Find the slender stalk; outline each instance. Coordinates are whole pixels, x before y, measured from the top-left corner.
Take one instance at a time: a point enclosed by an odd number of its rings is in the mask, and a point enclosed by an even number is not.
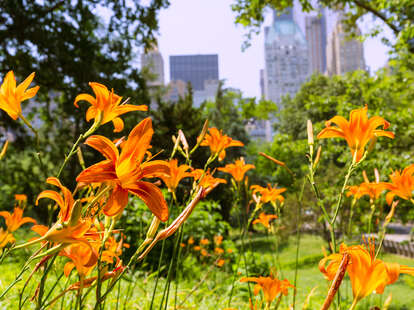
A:
[[[368,227],[367,232],[369,236],[371,234],[372,220],[373,216],[375,212],[375,205],[373,201],[371,201],[371,207],[370,205],[371,211],[369,215],[368,223]]]
[[[161,253],[159,258],[157,272],[157,276],[151,300],[150,307],[149,309],[152,310],[153,308],[154,301],[157,288],[160,276],[160,271],[165,248],[165,238],[162,242]]]
[[[86,138],[90,135],[99,127],[100,123],[101,113],[98,118],[88,130],[84,133],[79,135],[78,139],[76,141],[73,145],[69,153],[65,156],[65,160],[64,161],[60,167],[56,176],[58,179],[61,174],[68,161],[69,161],[71,157],[77,153],[77,148],[80,142]]]
[[[297,283],[298,275],[298,267],[299,255],[300,243],[301,231],[300,233],[301,227],[301,219],[302,205],[302,201],[306,180],[307,179],[304,179],[302,184],[301,191],[300,190],[299,196],[297,196],[298,205],[297,218],[297,225],[296,244],[295,263],[294,284],[293,284],[296,289]],[[295,288],[293,291],[293,310],[295,309],[296,303],[296,290]]]
[[[57,258],[57,252],[52,258],[50,262],[48,264],[46,261],[45,270],[42,276],[39,286],[39,291],[37,301],[36,310],[40,310],[42,307],[43,305],[42,298],[43,300],[44,288],[48,274],[52,267],[56,258]]]
[[[328,310],[333,300],[335,295],[338,291],[346,272],[346,269],[350,261],[350,256],[347,252],[346,254],[344,254],[340,264],[337,272],[333,280],[327,296],[320,310]]]
[[[351,205],[350,209],[350,213],[348,225],[348,230],[347,228],[348,233],[348,237],[351,241],[352,239],[352,222],[354,206],[355,206],[357,200],[355,199],[353,199]]]
[[[79,289],[77,293],[77,300],[75,309],[77,309],[81,310],[82,308],[82,294],[84,283],[84,276],[82,275],[79,276],[80,280],[80,285]]]
[[[335,223],[340,209],[342,205],[342,201],[344,196],[345,191],[351,175],[358,165],[362,162],[365,157],[367,153],[365,153],[362,159],[358,162],[356,162],[356,156],[357,152],[356,151],[351,164],[348,169],[341,191],[339,194],[338,198],[333,217],[330,223],[331,227],[331,233],[333,238],[332,240],[332,244],[334,252],[336,252],[336,248],[335,227]]]
[[[98,273],[97,279],[96,298],[96,302],[95,309],[97,309],[102,308],[100,304],[101,300],[101,296],[102,276],[102,269],[103,267],[101,266],[102,260],[102,256],[106,241],[107,241],[113,229],[115,224],[115,220],[113,218],[105,217],[107,224],[105,228],[104,237],[103,237],[99,251],[97,267]],[[83,279],[81,279],[81,286],[83,283]]]
[[[47,169],[43,162],[41,155],[40,148],[40,140],[39,135],[37,131],[30,123],[22,114],[19,114],[20,119],[22,120],[35,135],[36,141],[35,147],[36,151],[36,155],[39,161],[40,167],[45,176],[47,177],[48,171],[47,173]]]
[[[356,297],[353,301],[353,302],[350,308],[348,309],[350,310],[354,310],[358,302],[358,300]]]

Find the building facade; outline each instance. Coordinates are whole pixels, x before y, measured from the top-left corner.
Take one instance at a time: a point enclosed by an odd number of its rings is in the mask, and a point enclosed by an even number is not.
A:
[[[210,55],[184,55],[170,56],[170,81],[180,80],[191,83],[194,91],[204,90],[205,85],[205,81],[210,80],[219,80],[218,59],[218,54],[214,54]]]
[[[265,27],[265,40],[264,44],[265,60],[265,66],[264,70],[260,72],[260,82],[261,92],[266,100],[270,100],[274,102],[281,108],[281,98],[286,95],[294,96],[304,82],[308,79],[310,66],[307,42],[299,26],[295,23],[293,11],[289,10],[286,14],[279,15],[274,11],[272,26]],[[249,132],[253,136],[269,141],[271,141],[273,135],[272,124],[273,120],[267,121],[255,121],[250,124]]]
[[[288,94],[294,96],[299,89],[303,82],[305,82],[309,75],[309,56],[307,43],[305,37],[300,29],[293,19],[293,15],[290,13],[274,17],[273,25],[265,28],[265,58],[264,81],[264,87],[265,99],[270,100],[280,105],[280,101],[282,97]]]
[[[359,69],[366,70],[366,66],[364,56],[363,43],[355,39],[349,40],[344,30],[344,26],[339,19],[328,39],[326,55],[327,53],[327,74],[330,76],[337,75],[341,75],[347,72],[351,72]],[[358,35],[362,34],[357,26],[356,32]]]
[[[152,49],[141,55],[141,64],[143,68],[146,67],[153,76],[152,80],[148,81],[148,86],[160,86],[164,85],[164,63],[163,58],[156,45]]]
[[[305,16],[305,28],[306,38],[308,45],[309,54],[310,72],[313,73],[318,72],[323,74],[326,70],[326,47],[327,41],[326,28],[326,24],[325,15],[323,14],[320,16]]]

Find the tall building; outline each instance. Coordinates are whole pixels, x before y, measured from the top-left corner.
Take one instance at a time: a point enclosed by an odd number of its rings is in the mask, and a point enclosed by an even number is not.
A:
[[[281,98],[286,95],[294,96],[299,89],[302,83],[304,83],[309,75],[309,59],[307,42],[303,33],[294,20],[294,14],[293,10],[289,10],[284,14],[280,15],[274,12],[272,25],[265,28],[265,42],[264,46],[265,56],[265,66],[264,70],[260,72],[260,82],[261,92],[264,99],[274,101],[281,109]],[[253,136],[270,141],[273,135],[272,126],[272,120],[267,121],[253,121],[249,127],[249,133]]]
[[[327,74],[330,76],[337,75],[341,75],[347,72],[351,72],[360,69],[365,70],[366,68],[363,49],[363,43],[354,39],[351,40],[347,39],[347,35],[344,31],[344,27],[340,20],[338,20],[333,30],[328,39],[326,55],[327,53]],[[356,32],[358,35],[362,34],[357,26]]]
[[[142,67],[148,68],[149,72],[154,75],[154,79],[148,82],[148,86],[160,86],[164,85],[164,65],[163,58],[161,54],[158,49],[157,45],[155,45],[149,50],[141,55],[141,63]]]
[[[322,12],[321,16],[305,16],[305,28],[306,38],[308,45],[309,52],[310,70],[311,73],[318,72],[323,74],[326,70],[326,46],[327,42],[326,27],[326,23],[325,16]]]
[[[286,14],[274,16],[273,25],[265,28],[265,58],[264,81],[265,99],[270,100],[280,105],[280,99],[285,95],[289,94],[293,96],[299,89],[302,83],[306,80],[309,75],[309,59],[307,43],[303,34],[298,25],[294,22],[292,13],[291,11]]]
[[[194,91],[200,91],[205,89],[205,81],[210,80],[219,80],[218,61],[218,57],[217,53],[212,55],[186,55],[170,56],[170,81],[181,80],[187,82],[191,82]]]

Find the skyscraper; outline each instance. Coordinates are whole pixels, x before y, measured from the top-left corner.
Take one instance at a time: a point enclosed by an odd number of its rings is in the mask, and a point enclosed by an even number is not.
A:
[[[260,81],[261,91],[265,99],[273,101],[281,108],[281,98],[288,94],[295,95],[302,83],[306,80],[309,75],[309,59],[307,43],[303,34],[299,27],[294,20],[294,15],[292,10],[288,10],[285,14],[280,15],[274,12],[272,25],[265,28],[265,42],[264,46],[265,56],[265,66],[264,70],[260,72]],[[251,124],[249,133],[252,135],[270,141],[273,135],[271,121],[256,121]]]
[[[191,83],[194,90],[204,90],[205,81],[210,80],[219,80],[218,63],[218,57],[217,53],[212,55],[186,55],[170,56],[170,81],[180,80]]]
[[[164,65],[163,58],[161,54],[158,49],[156,43],[152,48],[141,55],[141,63],[142,67],[148,68],[149,72],[154,75],[154,79],[149,81],[148,82],[148,86],[159,86],[164,85]]]
[[[348,40],[344,31],[344,27],[340,19],[339,19],[328,39],[327,50],[327,73],[329,76],[342,74],[360,69],[365,70],[366,68],[363,49],[363,43],[354,39]],[[359,36],[361,33],[358,27],[355,30]]]
[[[273,25],[265,28],[265,59],[264,80],[265,98],[279,104],[282,96],[289,94],[293,96],[299,89],[301,85],[305,81],[309,74],[309,59],[307,43],[303,34],[298,25],[294,22],[292,11],[279,16],[275,14],[274,18]]]
[[[308,45],[309,51],[310,69],[311,73],[318,72],[323,74],[326,70],[326,46],[327,42],[326,35],[326,24],[325,15],[323,14],[320,16],[305,16],[305,25],[306,37]]]

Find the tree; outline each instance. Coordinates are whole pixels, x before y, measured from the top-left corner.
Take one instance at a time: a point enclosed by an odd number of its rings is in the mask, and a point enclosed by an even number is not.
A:
[[[30,143],[30,135],[24,127],[17,130],[15,121],[0,111],[0,126],[12,131],[18,138],[9,148],[5,161],[5,166],[17,160],[29,163],[25,171],[19,169],[13,172],[14,184],[7,191],[8,195],[25,191],[36,195],[44,184],[45,176],[56,175],[58,167],[77,136],[91,125],[85,122],[86,104],[82,104],[79,110],[73,106],[73,99],[80,93],[92,93],[87,83],[93,81],[100,82],[125,98],[131,97],[131,103],[148,104],[149,98],[145,81],[134,62],[139,48],[150,45],[158,28],[157,13],[169,5],[168,0],[154,0],[148,5],[143,5],[140,0],[121,1],[113,0],[48,0],[42,1],[16,0],[5,0],[0,2],[0,65],[2,78],[10,70],[14,71],[19,81],[33,71],[37,73],[33,84],[41,86],[38,95],[30,101],[30,108],[24,109],[24,114],[30,118],[36,113],[40,118],[42,126],[39,130],[41,155],[49,165],[40,171]],[[61,177],[63,183],[71,188],[80,169],[73,158]],[[131,128],[142,115],[136,113],[126,117],[125,128]],[[10,182],[10,173],[2,172],[0,178],[1,188]],[[103,126],[98,133],[113,131],[111,126]],[[21,136],[26,136],[26,144],[18,142]],[[5,201],[12,201],[9,196],[4,196]],[[86,161],[90,158],[86,151]],[[27,181],[31,174],[31,184]],[[27,102],[23,102],[23,107],[27,106]]]
[[[352,30],[357,21],[367,16],[370,16],[380,20],[391,29],[397,40],[394,46],[394,51],[401,51],[408,50],[414,54],[414,12],[411,0],[320,0],[319,3],[324,6],[334,10],[346,10],[343,21],[348,30]],[[247,40],[247,44],[252,35],[259,32],[264,20],[264,14],[267,8],[275,9],[279,12],[283,12],[288,8],[293,6],[294,0],[277,1],[271,0],[258,1],[252,0],[236,0],[232,7],[233,11],[237,13],[236,22],[248,28]],[[302,7],[303,11],[308,12],[313,10],[317,11],[319,9],[312,5],[312,1],[308,0],[298,0]],[[370,35],[376,36],[382,31],[377,27],[370,30]]]

